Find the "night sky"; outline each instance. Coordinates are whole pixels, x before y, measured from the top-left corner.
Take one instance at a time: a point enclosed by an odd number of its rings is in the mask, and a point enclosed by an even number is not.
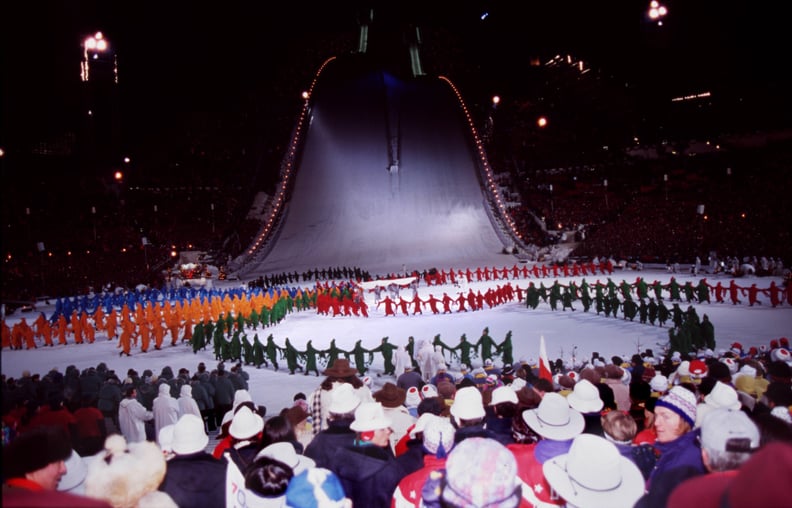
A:
[[[74,112],[80,83],[78,78],[81,38],[102,29],[118,55],[126,124],[134,129],[151,128],[151,119],[160,117],[160,123],[192,111],[233,111],[248,94],[264,93],[286,72],[309,77],[316,67],[301,68],[300,52],[333,37],[356,37],[357,17],[371,2],[290,2],[280,5],[269,2],[231,1],[220,4],[185,1],[102,2],[94,0],[23,2],[2,18],[3,56],[2,144],[9,146],[15,140],[45,138],[62,129]],[[520,78],[528,57],[570,53],[618,79],[647,92],[671,96],[713,89],[727,93],[786,93],[785,59],[778,60],[790,46],[785,37],[787,18],[774,3],[761,6],[747,0],[730,2],[700,1],[668,2],[669,14],[662,28],[646,20],[646,2],[612,3],[565,1],[539,2],[401,2],[376,8],[376,19],[439,28],[455,35],[451,40],[469,65],[480,67],[483,79],[506,84]]]

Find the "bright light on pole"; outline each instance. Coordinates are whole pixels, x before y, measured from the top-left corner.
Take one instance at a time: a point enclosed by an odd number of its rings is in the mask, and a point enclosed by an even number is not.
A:
[[[89,81],[90,77],[90,59],[98,59],[100,53],[103,53],[109,50],[109,44],[107,40],[101,32],[96,32],[95,34],[86,38],[82,43],[83,49],[83,58],[81,62],[81,79],[85,82]]]
[[[663,18],[667,15],[668,11],[666,7],[656,0],[652,0],[649,5],[649,10],[648,8],[647,15],[651,21],[656,21],[658,25],[662,26],[663,22]]]

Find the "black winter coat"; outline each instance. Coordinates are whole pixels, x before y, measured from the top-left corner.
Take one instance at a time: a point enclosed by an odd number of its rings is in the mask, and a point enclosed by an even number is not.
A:
[[[225,506],[226,461],[216,459],[205,451],[192,454],[176,456],[167,462],[167,472],[158,490],[168,493],[179,507],[186,508],[213,508]]]
[[[330,458],[330,463],[327,467],[338,475],[348,497],[352,500],[355,507],[379,508],[390,508],[392,494],[403,477],[423,467],[423,458],[419,449],[415,448],[396,459],[389,447],[383,448],[372,446],[353,446],[338,449],[336,453]]]

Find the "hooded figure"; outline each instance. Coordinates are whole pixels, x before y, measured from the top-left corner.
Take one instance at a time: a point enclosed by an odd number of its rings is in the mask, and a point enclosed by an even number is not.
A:
[[[153,411],[155,427],[155,435],[159,436],[160,430],[167,425],[175,425],[179,417],[179,405],[176,399],[171,396],[170,391],[170,386],[166,383],[162,383],[159,387],[159,395],[153,400]]]
[[[201,418],[201,413],[197,403],[192,396],[192,385],[186,384],[180,388],[180,396],[178,400],[179,416],[183,416],[187,414],[192,414],[200,418]]]

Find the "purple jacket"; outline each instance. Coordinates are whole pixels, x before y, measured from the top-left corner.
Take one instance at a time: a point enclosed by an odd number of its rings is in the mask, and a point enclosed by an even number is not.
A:
[[[655,446],[660,453],[660,456],[657,462],[654,470],[649,477],[649,483],[660,476],[675,469],[683,467],[693,468],[700,473],[706,473],[701,456],[701,450],[697,440],[699,433],[697,429],[686,433],[674,440],[666,443],[656,443]]]

